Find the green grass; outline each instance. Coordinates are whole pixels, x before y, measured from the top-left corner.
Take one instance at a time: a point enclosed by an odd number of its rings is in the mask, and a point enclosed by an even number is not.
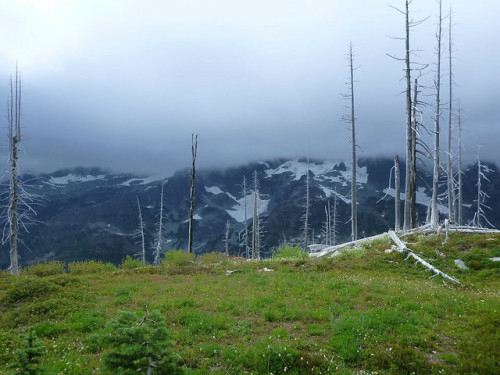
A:
[[[173,349],[187,373],[202,374],[282,374],[359,374],[494,374],[500,367],[500,295],[500,268],[488,258],[500,255],[500,235],[454,235],[442,246],[443,236],[413,236],[406,239],[410,248],[433,265],[462,281],[459,286],[437,277],[429,279],[430,273],[398,253],[385,254],[391,244],[389,239],[379,240],[330,259],[297,259],[290,256],[280,260],[246,261],[212,254],[194,261],[174,252],[160,267],[144,266],[119,270],[100,264],[68,265],[69,274],[59,274],[60,267],[38,267],[36,272],[24,272],[20,278],[0,274],[0,368],[5,368],[21,343],[19,335],[32,328],[47,350],[42,359],[42,366],[48,374],[76,374],[99,373],[102,349],[92,341],[92,335],[103,333],[106,325],[121,310],[136,311],[159,310],[167,322],[167,328],[172,335]],[[454,265],[454,259],[462,259],[470,270],[462,271]],[[239,271],[228,276],[224,273],[226,269]],[[273,272],[262,272],[263,267],[272,268]]]

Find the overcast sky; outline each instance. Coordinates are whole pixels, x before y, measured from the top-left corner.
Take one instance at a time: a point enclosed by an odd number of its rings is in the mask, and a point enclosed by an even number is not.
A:
[[[311,157],[333,159],[349,158],[348,130],[341,118],[346,112],[341,96],[347,89],[348,70],[346,55],[351,40],[355,50],[355,87],[359,157],[404,155],[405,129],[403,65],[386,55],[404,56],[404,42],[389,36],[404,36],[404,18],[383,0],[79,0],[0,0],[0,96],[8,100],[8,75],[14,72],[17,58],[24,82],[23,113],[24,138],[22,164],[24,170],[47,172],[63,167],[98,166],[121,172],[148,174],[167,174],[190,165],[191,132],[199,133],[199,167],[223,167],[272,158],[305,156],[309,139]],[[500,27],[498,23],[499,0],[443,0],[444,12],[453,7],[455,99],[460,99],[463,110],[465,155],[469,160],[474,157],[477,144],[481,144],[483,158],[500,162],[498,147],[500,139]],[[412,47],[419,52],[414,57],[418,62],[432,64],[420,81],[428,86],[424,122],[432,128],[435,33],[438,7],[435,0],[413,0],[411,11],[415,19],[429,18],[412,32]],[[442,126],[447,124],[447,64],[444,60]],[[404,0],[392,0],[392,6],[404,7]],[[5,136],[2,150],[7,160],[7,140]],[[446,132],[442,133],[442,144],[446,145]],[[6,116],[2,116],[2,126],[6,127]],[[446,39],[444,58],[448,59]]]

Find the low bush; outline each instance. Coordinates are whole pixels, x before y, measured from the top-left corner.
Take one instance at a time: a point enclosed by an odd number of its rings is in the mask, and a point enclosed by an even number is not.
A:
[[[306,259],[310,256],[307,252],[300,250],[302,249],[298,246],[283,246],[278,249],[273,253],[272,258],[275,259]]]
[[[203,254],[198,257],[198,261],[203,264],[217,264],[223,262],[227,259],[225,255],[219,252],[216,251]]]
[[[191,253],[184,252],[183,250],[172,250],[165,253],[165,258],[162,262],[162,265],[173,266],[186,266],[195,262],[195,255]]]
[[[69,272],[72,274],[83,274],[102,273],[107,272],[114,271],[118,268],[116,266],[110,263],[103,263],[102,261],[88,260],[90,261],[85,261],[69,263],[68,266]]]
[[[472,248],[464,257],[465,264],[470,268],[477,271],[479,270],[495,268],[500,268],[500,263],[491,261],[489,258],[489,253],[485,250],[478,248]]]
[[[127,255],[126,259],[123,260],[122,265],[121,264],[122,269],[133,269],[142,267],[146,266],[142,262],[138,260],[133,258],[129,255]]]
[[[56,275],[65,273],[65,263],[58,261],[49,261],[51,262],[46,262],[34,264],[27,267],[21,270],[22,275],[32,275],[41,277],[46,276]]]
[[[20,280],[12,284],[7,290],[2,299],[2,301],[6,303],[11,304],[27,300],[31,300],[45,296],[55,292],[61,288],[59,286],[49,281],[42,279],[36,279],[32,279]]]

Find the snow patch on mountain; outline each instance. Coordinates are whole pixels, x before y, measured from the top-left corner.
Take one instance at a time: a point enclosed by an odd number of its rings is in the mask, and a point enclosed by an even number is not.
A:
[[[70,183],[78,183],[104,179],[106,178],[106,175],[95,175],[97,176],[89,175],[83,176],[70,173],[70,174],[60,177],[51,177],[48,181],[49,184],[58,185],[66,185]]]
[[[335,195],[343,201],[348,204],[351,204],[351,200],[348,198],[342,195],[335,190],[329,188],[324,186],[320,186],[320,187],[323,191],[326,197],[327,198],[332,197]]]
[[[193,216],[193,220],[202,220],[202,217],[198,214],[194,214]],[[188,219],[183,222],[185,223],[189,222],[189,219]]]
[[[245,197],[235,200],[235,204],[231,209],[225,210],[232,218],[238,222],[243,223],[245,220]],[[259,199],[258,204],[258,210],[259,216],[267,211],[270,200]],[[247,209],[247,219],[251,219],[250,218],[252,211],[253,200],[254,198],[253,193],[247,195],[246,200],[247,206],[246,211]]]
[[[418,187],[416,193],[416,203],[423,205],[427,207],[429,206],[432,198],[427,194],[424,187]],[[386,188],[382,191],[388,196],[395,197],[395,192],[394,188]],[[448,214],[448,207],[442,204],[438,204],[438,211],[443,214]],[[400,193],[400,200],[403,201],[405,200],[405,193]]]
[[[222,194],[224,193],[220,188],[216,186],[211,186],[213,187],[205,187],[205,189],[206,191],[215,195]]]
[[[267,179],[277,174],[290,173],[294,181],[298,181],[304,176],[306,176],[308,168],[310,172],[314,175],[314,179],[318,181],[323,181],[327,180],[333,183],[340,183],[344,186],[347,186],[351,178],[352,173],[350,169],[345,170],[341,170],[338,168],[342,162],[337,162],[327,161],[322,163],[310,162],[308,167],[307,162],[296,159],[284,163],[274,169],[268,169],[265,171]],[[368,180],[367,167],[357,167],[357,184],[366,184]],[[332,176],[328,174],[333,173],[341,175]]]
[[[165,180],[165,177],[157,176],[150,176],[152,177],[140,178],[132,178],[120,184],[121,186],[142,185],[146,185],[155,182]]]

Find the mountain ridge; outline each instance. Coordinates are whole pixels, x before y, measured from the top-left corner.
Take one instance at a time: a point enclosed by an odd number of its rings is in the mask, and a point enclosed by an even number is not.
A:
[[[138,225],[137,196],[140,202],[146,227],[147,257],[150,261],[155,238],[155,224],[159,207],[161,182],[165,183],[165,251],[176,248],[186,249],[189,188],[189,169],[183,169],[170,176],[139,176],[132,174],[114,174],[101,168],[83,168],[79,167],[36,176],[25,176],[25,180],[32,181],[25,187],[46,199],[37,209],[39,222],[29,227],[30,233],[23,233],[22,238],[31,251],[20,248],[21,264],[28,264],[42,260],[57,259],[66,262],[93,258],[118,263],[128,254],[136,254],[140,247],[134,235]],[[290,160],[282,158],[219,170],[215,169],[199,170],[196,182],[195,251],[199,253],[223,249],[222,241],[228,219],[231,225],[230,240],[230,254],[239,255],[243,253],[240,234],[244,228],[244,200],[241,188],[243,176],[247,178],[248,191],[252,189],[252,176],[255,170],[259,178],[261,196],[260,211],[265,220],[264,256],[269,256],[273,248],[284,242],[299,242],[301,235],[301,218],[305,201],[306,160],[299,158]],[[394,161],[382,158],[371,159],[365,158],[358,161],[358,218],[360,236],[368,236],[385,231],[394,226],[394,205],[391,191],[387,192],[389,173]],[[322,242],[321,231],[325,215],[324,209],[327,199],[338,196],[339,230],[339,241],[350,237],[349,163],[339,161],[311,160],[309,165],[311,180],[311,196],[310,223],[316,242]],[[498,227],[500,219],[496,213],[500,211],[499,203],[500,180],[497,166],[489,165],[494,172],[485,187],[493,207],[492,223]],[[471,217],[474,189],[477,166],[472,165],[464,175],[464,189],[466,218]],[[425,220],[425,199],[431,199],[427,189],[420,187],[419,221]],[[4,244],[0,257],[0,266],[8,267],[8,249]],[[247,193],[247,210],[250,217],[252,197]]]

